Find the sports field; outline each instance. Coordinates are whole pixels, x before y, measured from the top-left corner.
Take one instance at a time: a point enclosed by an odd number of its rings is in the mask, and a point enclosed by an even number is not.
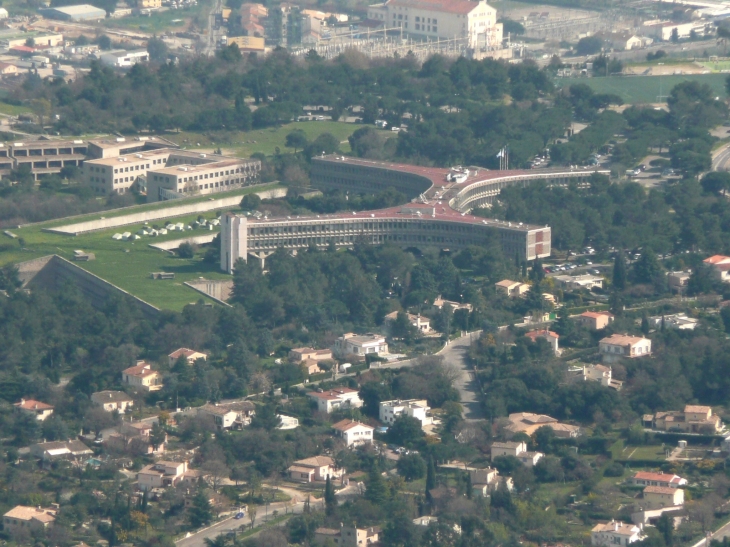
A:
[[[727,97],[727,92],[725,88],[725,84],[728,74],[709,74],[705,75],[640,76],[615,76],[591,78],[558,78],[554,81],[559,88],[580,83],[589,85],[596,93],[612,93],[621,96],[626,104],[666,102],[666,97],[674,86],[685,81],[697,81],[710,86],[717,95],[723,98]]]
[[[69,220],[57,220],[10,230],[24,241],[24,250],[0,251],[0,266],[54,254],[72,260],[74,250],[81,250],[95,254],[97,260],[86,262],[75,262],[79,266],[159,308],[180,311],[187,304],[202,298],[201,294],[183,285],[183,282],[203,277],[210,279],[226,279],[226,275],[219,270],[218,264],[203,263],[204,248],[193,259],[183,259],[165,252],[151,248],[148,244],[208,234],[210,230],[198,229],[182,232],[171,232],[166,235],[155,237],[143,236],[138,240],[120,241],[112,239],[112,235],[127,231],[134,234],[143,227],[142,223],[74,236],[65,236],[41,231],[45,228],[67,224]],[[209,219],[215,218],[217,211],[177,217],[172,221],[190,224],[200,216]],[[149,274],[162,271],[176,273],[174,280],[152,280]],[[269,185],[237,190],[241,195],[270,188],[277,185]],[[17,245],[17,241],[1,236],[3,244]],[[101,216],[97,214],[81,216],[78,220],[90,220]],[[148,224],[163,227],[166,223],[163,219]],[[164,202],[168,206],[180,205],[178,201]],[[124,212],[136,212],[138,208],[128,208]],[[153,204],[158,207],[162,204]]]

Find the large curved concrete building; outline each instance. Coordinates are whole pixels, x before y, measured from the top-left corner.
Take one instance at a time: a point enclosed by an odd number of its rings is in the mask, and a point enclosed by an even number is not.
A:
[[[507,186],[545,180],[552,184],[565,185],[571,181],[583,183],[596,171],[583,169],[491,171],[479,168],[434,168],[367,160],[343,156],[325,156],[312,159],[311,179],[314,186],[324,189],[338,189],[355,194],[378,192],[391,187],[408,195],[413,201],[404,205],[380,210],[299,217],[273,218],[262,217],[258,218],[230,213],[222,216],[221,269],[230,273],[237,259],[251,256],[263,260],[278,248],[294,250],[305,249],[311,245],[325,247],[333,244],[338,247],[351,246],[357,241],[379,244],[389,242],[406,247],[433,247],[455,249],[497,241],[506,255],[527,261],[549,256],[551,252],[551,232],[549,227],[482,218],[468,214],[471,209],[488,204]]]

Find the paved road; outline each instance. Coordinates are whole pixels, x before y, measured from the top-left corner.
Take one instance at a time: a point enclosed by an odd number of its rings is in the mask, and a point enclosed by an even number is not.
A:
[[[712,171],[725,171],[729,170],[728,165],[730,162],[730,145],[726,145],[719,149],[713,154],[712,167]]]
[[[243,526],[245,530],[250,528],[250,520],[248,512],[244,518],[237,520],[231,517],[220,522],[208,528],[193,534],[175,542],[177,547],[203,547],[205,544],[205,539],[213,539],[219,535],[236,530]],[[287,513],[302,513],[305,502],[299,502],[293,505],[287,505],[291,502],[281,502],[269,504],[268,509],[269,519],[272,519],[273,511],[278,510],[279,514]],[[266,511],[264,507],[258,507],[256,521],[258,525],[263,525]]]
[[[711,540],[716,540],[722,542],[723,538],[730,537],[730,523],[723,526],[711,535]],[[691,546],[693,547],[704,547],[710,544],[706,539],[703,539]]]
[[[470,421],[480,420],[485,418],[479,402],[479,395],[480,391],[479,386],[475,379],[470,367],[468,353],[472,340],[476,340],[480,333],[477,331],[450,342],[451,343],[438,353],[444,357],[445,364],[450,365],[457,369],[461,374],[455,379],[454,386],[459,391],[463,410],[463,415],[465,420]]]

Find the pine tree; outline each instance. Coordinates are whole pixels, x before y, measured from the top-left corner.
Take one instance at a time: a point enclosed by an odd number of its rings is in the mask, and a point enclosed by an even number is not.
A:
[[[331,482],[329,475],[326,480],[324,495],[325,511],[327,516],[331,516],[335,514],[337,505],[337,501],[335,496],[334,487]]]
[[[430,491],[436,488],[436,474],[434,462],[432,456],[430,456],[428,462],[426,481],[425,492],[427,500],[430,502],[431,500]]]
[[[385,502],[387,497],[387,492],[386,485],[376,463],[371,468],[366,486],[365,498],[375,505],[379,505]]]
[[[624,253],[622,250],[617,252],[614,263],[613,274],[613,286],[618,290],[624,290],[626,286],[626,267],[625,262]]]
[[[191,508],[189,510],[188,519],[192,528],[199,528],[208,524],[212,521],[212,510],[210,502],[204,490],[201,487],[196,494],[193,499]]]

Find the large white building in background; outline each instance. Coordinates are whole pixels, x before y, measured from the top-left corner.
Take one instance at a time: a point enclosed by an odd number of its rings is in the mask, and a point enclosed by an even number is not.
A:
[[[432,39],[444,39],[467,38],[468,47],[486,46],[495,47],[501,46],[503,35],[503,24],[497,22],[496,9],[490,6],[484,1],[475,2],[468,0],[387,0],[386,2],[369,6],[368,11],[368,20],[380,23],[387,28],[399,27],[409,34]]]

